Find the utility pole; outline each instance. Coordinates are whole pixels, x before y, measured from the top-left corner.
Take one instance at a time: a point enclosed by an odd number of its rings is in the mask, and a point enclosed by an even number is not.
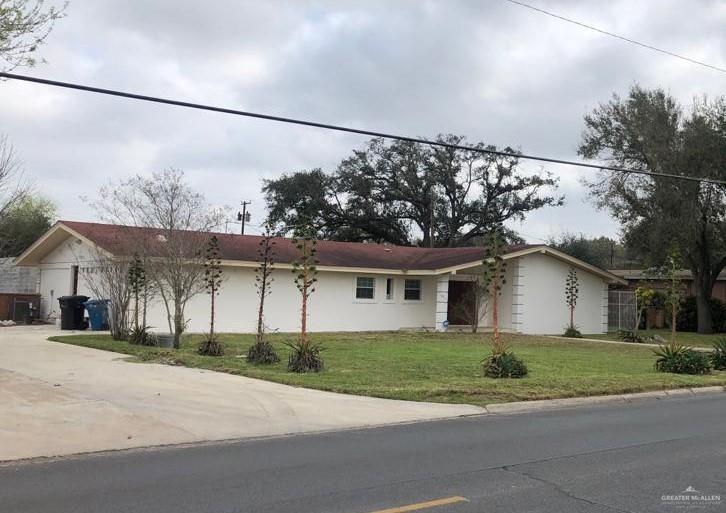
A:
[[[431,208],[430,231],[430,247],[433,248],[435,247],[435,197],[432,190],[431,204]]]
[[[244,235],[245,231],[245,223],[250,221],[251,217],[250,213],[246,212],[246,206],[252,203],[250,201],[241,201],[242,208],[242,212],[238,212],[237,219],[241,224],[241,234]]]

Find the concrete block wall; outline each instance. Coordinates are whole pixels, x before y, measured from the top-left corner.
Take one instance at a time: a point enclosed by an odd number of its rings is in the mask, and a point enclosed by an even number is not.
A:
[[[10,293],[33,294],[38,292],[39,276],[39,269],[34,267],[18,267],[13,264],[13,258],[0,258],[0,293]]]

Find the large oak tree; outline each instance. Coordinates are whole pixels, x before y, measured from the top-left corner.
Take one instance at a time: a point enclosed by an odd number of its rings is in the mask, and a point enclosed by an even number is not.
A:
[[[716,278],[726,265],[726,189],[722,186],[678,179],[626,173],[602,172],[598,178],[589,182],[590,191],[599,206],[607,209],[621,223],[627,245],[638,250],[650,265],[661,264],[673,248],[679,251],[694,277],[698,311],[698,331],[705,334],[712,331],[711,313],[708,304]],[[616,95],[585,117],[585,129],[578,152],[586,158],[600,159],[612,165],[630,169],[641,168],[650,171],[684,176],[726,179],[726,103],[722,97],[715,100],[699,99],[685,112],[675,99],[661,89],[648,90],[635,85],[624,99]]]
[[[387,142],[381,139],[373,139],[363,148],[342,161],[334,172],[329,174],[317,169],[287,174],[277,179],[266,181],[263,188],[269,211],[268,221],[282,227],[282,232],[289,233],[303,220],[313,226],[321,238],[352,241],[372,241],[408,245],[419,244],[425,246],[463,246],[476,244],[492,226],[506,221],[523,219],[527,213],[543,207],[561,205],[562,198],[552,194],[558,182],[550,173],[525,174],[519,167],[519,159],[482,153],[401,141]],[[438,140],[454,144],[467,144],[463,136],[439,135]],[[496,148],[479,143],[478,147],[491,150]]]

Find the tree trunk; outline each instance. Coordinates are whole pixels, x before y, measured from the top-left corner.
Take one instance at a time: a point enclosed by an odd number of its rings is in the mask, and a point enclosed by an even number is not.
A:
[[[184,329],[184,325],[183,312],[180,305],[175,301],[174,314],[174,348],[179,350],[181,337]]]
[[[500,335],[499,331],[498,320],[498,290],[497,283],[496,280],[493,284],[492,305],[492,326],[493,330],[494,352],[499,353],[501,349]]]
[[[262,343],[263,335],[264,309],[264,305],[267,288],[267,282],[268,276],[267,265],[263,263],[262,270],[262,282],[260,288],[260,297],[258,313],[257,332],[256,341],[259,345]]]
[[[134,304],[135,311],[135,328],[137,332],[139,329],[139,292],[138,287],[135,287],[134,293],[135,305]]]
[[[307,341],[307,331],[306,327],[307,309],[307,285],[304,285],[303,290],[302,304],[301,313],[301,344],[305,345]]]
[[[692,270],[696,292],[697,318],[697,332],[701,334],[708,334],[713,332],[713,324],[710,306],[710,300],[712,296],[713,281],[711,279],[709,272],[695,271]]]
[[[210,342],[214,340],[214,332],[215,310],[215,295],[216,291],[214,286],[211,289],[211,304],[210,327]]]
[[[708,334],[713,333],[713,323],[710,306],[710,300],[711,295],[709,290],[707,296],[704,291],[699,288],[696,295],[697,313],[697,332],[701,334]]]

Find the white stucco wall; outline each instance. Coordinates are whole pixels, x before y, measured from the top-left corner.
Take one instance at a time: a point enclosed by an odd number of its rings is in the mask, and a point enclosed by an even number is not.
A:
[[[555,258],[541,254],[531,254],[520,258],[517,268],[518,274],[515,282],[518,296],[515,318],[521,323],[519,331],[530,334],[561,334],[569,323],[569,311],[565,303],[565,280],[571,266]],[[607,284],[603,279],[584,270],[577,269],[579,284],[579,295],[574,317],[576,326],[583,334],[607,332]]]
[[[404,277],[340,272],[319,272],[315,291],[309,299],[308,330],[313,331],[362,331],[395,330],[403,328],[433,328],[435,323],[435,277],[407,277],[422,279],[422,301],[403,301]],[[225,280],[216,302],[216,322],[215,329],[221,332],[252,332],[256,330],[258,302],[255,286],[254,269],[226,266],[223,270]],[[265,315],[267,329],[283,332],[292,332],[300,329],[300,294],[293,281],[294,276],[290,270],[280,269],[273,272],[272,293],[266,298]],[[189,330],[193,332],[209,331],[210,295],[203,293],[191,299],[186,308],[185,315],[190,321]],[[375,299],[371,300],[355,300],[355,280],[356,276],[370,276],[376,279]],[[148,323],[158,330],[169,330],[163,304],[156,303],[150,311]],[[385,299],[386,277],[394,278],[394,299],[389,301]]]
[[[90,250],[86,245],[77,243],[75,238],[70,237],[44,257],[38,267],[40,272],[39,287],[41,298],[41,318],[51,318],[59,316],[59,306],[57,301],[59,297],[71,294],[72,280],[72,266],[77,265],[81,267],[88,264],[90,259]],[[92,296],[83,277],[83,273],[79,273],[78,288],[78,294]]]

